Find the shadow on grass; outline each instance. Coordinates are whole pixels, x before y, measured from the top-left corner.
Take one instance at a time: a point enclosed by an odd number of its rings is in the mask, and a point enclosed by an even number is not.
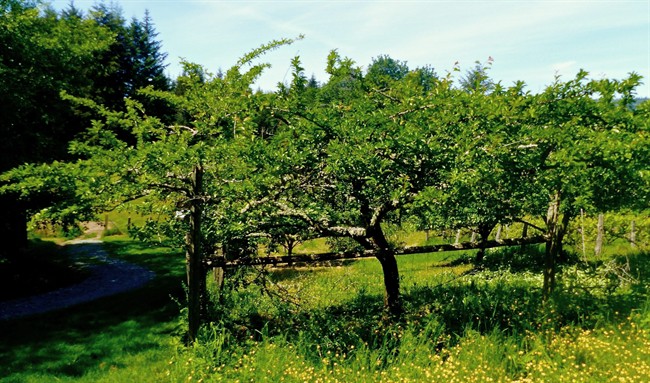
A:
[[[0,302],[34,295],[75,284],[85,279],[89,274],[88,270],[84,269],[83,265],[76,263],[71,254],[63,247],[52,242],[35,239],[31,239],[28,248],[20,254],[0,262]]]
[[[158,349],[171,334],[177,335],[179,310],[172,298],[179,299],[184,296],[182,285],[184,269],[184,257],[167,249],[153,248],[127,241],[119,242],[105,243],[107,252],[113,257],[144,266],[154,271],[157,277],[141,288],[65,309],[30,317],[3,322],[0,331],[2,339],[0,346],[0,377],[23,372],[73,376],[80,376],[92,369],[102,366],[120,366],[125,357],[131,354]]]

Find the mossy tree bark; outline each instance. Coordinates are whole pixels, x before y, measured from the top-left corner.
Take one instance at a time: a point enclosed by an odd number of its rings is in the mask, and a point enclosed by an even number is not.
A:
[[[478,226],[477,231],[480,238],[480,245],[479,250],[477,253],[475,261],[477,265],[483,262],[485,254],[486,246],[488,239],[489,235],[493,229],[497,225],[494,223],[485,223]]]
[[[201,199],[203,183],[203,170],[201,166],[196,166],[193,171],[191,180],[192,184],[192,194],[190,202],[190,215],[189,219],[190,229],[186,238],[187,281],[188,285],[188,343],[193,343],[196,339],[201,324],[202,310],[202,304],[204,300],[206,288],[205,282],[206,276],[203,265],[202,258],[203,251],[202,246],[203,238],[201,228],[203,209]]]
[[[557,260],[562,252],[563,244],[563,240],[567,230],[571,215],[566,212],[560,214],[560,193],[556,192],[552,197],[549,206],[546,219],[547,233],[543,275],[544,279],[543,286],[543,296],[545,300],[549,298],[555,287],[556,267]]]

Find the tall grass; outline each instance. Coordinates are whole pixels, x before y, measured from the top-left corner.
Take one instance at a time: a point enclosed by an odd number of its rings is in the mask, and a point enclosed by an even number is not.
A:
[[[308,382],[436,382],[565,382],[622,381],[637,382],[650,380],[650,305],[647,292],[649,253],[640,253],[612,258],[610,262],[626,268],[635,278],[622,278],[610,263],[571,264],[562,266],[557,293],[545,304],[541,297],[542,280],[536,262],[539,252],[533,246],[524,253],[510,250],[491,251],[486,258],[492,258],[486,270],[467,272],[471,266],[443,254],[400,257],[400,268],[419,275],[403,283],[406,315],[401,323],[386,324],[382,319],[382,288],[378,266],[371,260],[358,261],[342,267],[303,272],[291,269],[272,269],[241,276],[238,284],[218,295],[212,314],[215,320],[205,331],[199,345],[174,359],[168,369],[171,381],[187,379],[206,381]],[[263,287],[245,282],[259,277],[260,272],[268,273],[269,284]]]
[[[358,260],[329,267],[289,267],[246,269],[230,274],[222,291],[210,283],[211,303],[208,309],[209,323],[201,329],[198,342],[188,349],[179,345],[183,328],[174,299],[183,303],[183,256],[168,249],[153,248],[112,237],[106,244],[108,251],[125,260],[144,265],[156,271],[157,279],[140,290],[74,308],[27,319],[3,323],[0,350],[0,381],[5,382],[221,382],[539,382],[650,381],[650,254],[638,251],[605,258],[574,261],[561,265],[557,291],[547,303],[541,300],[540,248],[489,250],[482,269],[473,269],[474,252],[421,254],[398,257],[405,312],[402,321],[393,324],[384,320],[381,268],[375,259]]]

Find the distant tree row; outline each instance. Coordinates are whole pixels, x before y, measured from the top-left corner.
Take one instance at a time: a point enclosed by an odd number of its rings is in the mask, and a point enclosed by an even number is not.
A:
[[[0,5],[0,111],[0,153],[0,173],[25,163],[39,163],[73,159],[67,144],[80,133],[86,130],[96,116],[92,110],[77,107],[60,96],[62,92],[89,99],[115,110],[125,110],[125,98],[138,98],[148,106],[149,113],[164,116],[167,111],[160,105],[148,103],[137,95],[137,89],[151,85],[161,90],[169,90],[171,83],[164,73],[165,57],[150,17],[147,12],[142,20],[134,19],[128,22],[123,18],[121,9],[98,2],[87,14],[71,5],[59,13],[37,1],[1,0]],[[0,252],[13,255],[26,241],[26,211],[38,211],[58,197],[44,190],[42,194],[18,201],[16,194],[0,197],[0,240],[3,244]]]

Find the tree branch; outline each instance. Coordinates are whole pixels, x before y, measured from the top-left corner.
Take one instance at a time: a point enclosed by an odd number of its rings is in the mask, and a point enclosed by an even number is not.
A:
[[[426,104],[428,105],[423,105],[419,107],[402,111],[391,116],[389,118],[394,120],[398,117],[402,117],[408,114],[423,110],[425,110],[431,108],[435,106],[435,104]]]
[[[191,189],[173,185],[162,183],[150,183],[147,187],[154,188],[158,188],[163,189],[169,191],[178,192],[183,194],[187,196],[191,196]]]
[[[545,232],[546,230],[535,225],[522,219],[513,219],[513,222],[517,222],[526,224],[531,227],[541,232]]]
[[[301,220],[320,234],[328,236],[359,238],[367,238],[367,230],[362,227],[334,226],[330,226],[327,218],[323,217],[319,219],[315,219],[311,217],[304,211],[292,208],[280,202],[275,202],[276,206],[280,209],[276,214],[280,216],[293,217]]]

